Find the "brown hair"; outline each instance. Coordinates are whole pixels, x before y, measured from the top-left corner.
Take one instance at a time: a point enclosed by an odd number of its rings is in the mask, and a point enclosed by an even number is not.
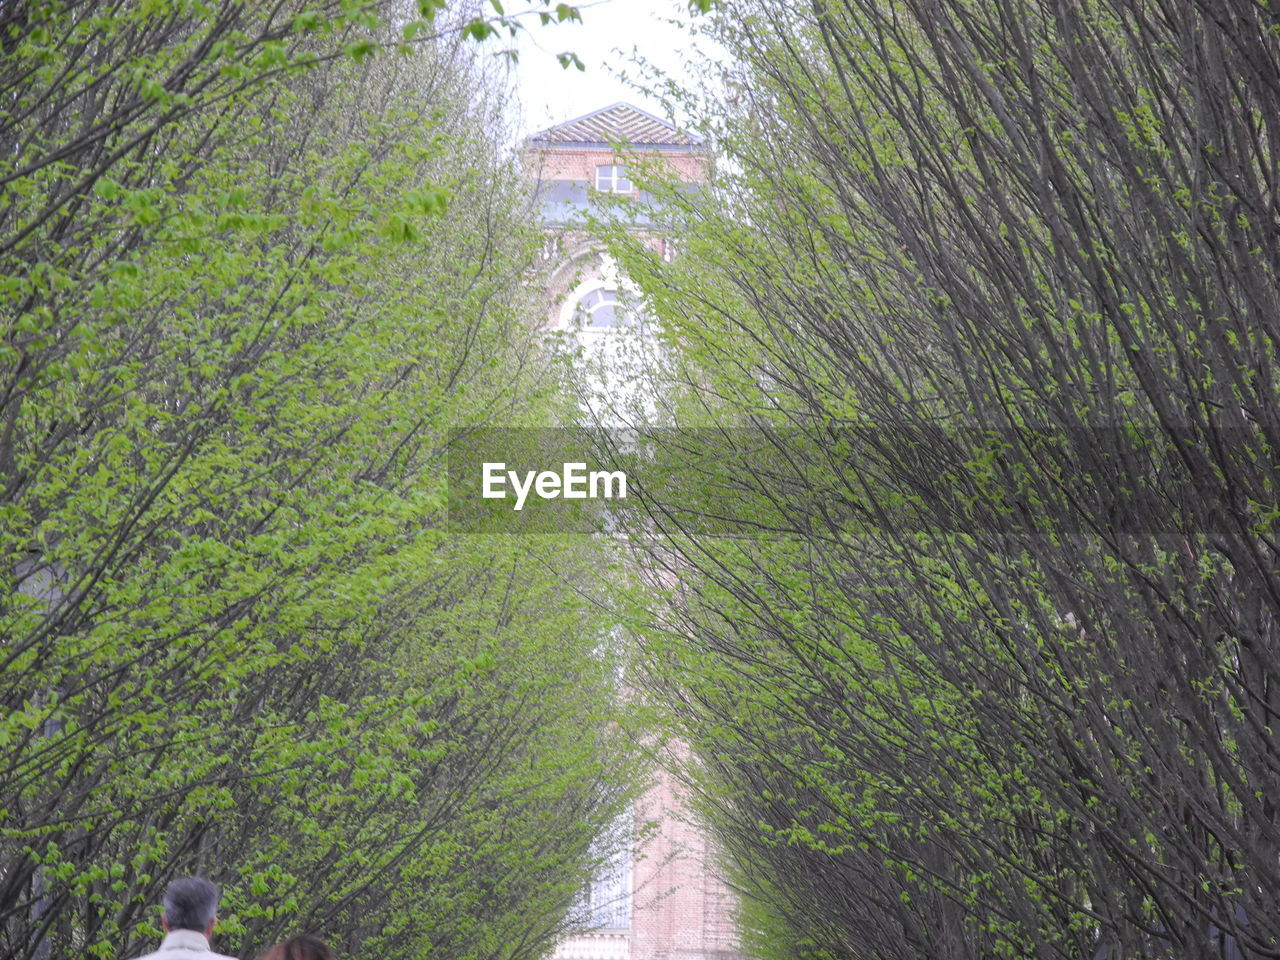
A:
[[[309,935],[299,935],[275,945],[262,955],[258,960],[336,960],[334,953],[322,940]]]

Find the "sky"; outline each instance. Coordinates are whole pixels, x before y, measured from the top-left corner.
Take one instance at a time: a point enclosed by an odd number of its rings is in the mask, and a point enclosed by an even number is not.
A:
[[[521,32],[516,48],[520,57],[514,68],[520,115],[517,128],[522,137],[619,101],[626,101],[664,119],[672,119],[656,98],[639,92],[627,84],[624,75],[640,80],[643,71],[634,61],[639,55],[684,86],[699,83],[690,66],[702,58],[693,46],[687,0],[583,0],[577,3],[583,22],[566,21],[542,27],[535,16],[521,18],[530,28]],[[564,51],[575,52],[587,69],[561,68],[555,55]],[[536,0],[505,4],[508,12],[549,9]]]

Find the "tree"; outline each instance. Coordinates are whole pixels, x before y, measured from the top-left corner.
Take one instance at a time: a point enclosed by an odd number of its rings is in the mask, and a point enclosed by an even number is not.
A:
[[[0,620],[0,957],[134,954],[159,936],[155,903],[174,874],[204,872],[224,887],[222,944],[245,956],[303,927],[363,956],[537,956],[564,924],[576,889],[593,868],[591,842],[627,800],[632,776],[624,730],[598,722],[615,711],[612,668],[591,655],[604,625],[588,600],[601,560],[590,543],[456,537],[445,524],[445,463],[452,428],[559,404],[519,283],[536,243],[510,161],[501,155],[491,84],[464,42],[485,21],[426,2],[417,20],[367,5],[4,5],[0,244],[6,324],[0,442]]]
[[[657,265],[636,246],[626,256],[686,363],[672,388],[677,425],[717,428],[680,434],[683,461],[722,465],[697,484],[649,483],[651,516],[666,536],[648,552],[655,583],[683,582],[647,626],[656,676],[700,754],[693,775],[735,865],[766,952],[779,957],[1194,956],[1275,956],[1277,630],[1275,221],[1272,215],[1278,76],[1269,52],[1275,15],[1260,3],[815,2],[798,11],[750,1],[719,10],[716,35],[740,62],[738,106],[703,113],[724,154],[717,181],[700,196],[667,198],[685,253],[675,266]]]

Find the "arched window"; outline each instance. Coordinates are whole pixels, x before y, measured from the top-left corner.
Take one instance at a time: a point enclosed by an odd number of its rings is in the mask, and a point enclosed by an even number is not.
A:
[[[564,343],[575,351],[576,390],[583,409],[595,422],[618,427],[651,417],[655,409],[652,372],[660,367],[655,359],[662,346],[639,293],[608,255],[601,255],[598,275],[583,281],[567,295],[560,311],[558,329],[568,335]]]

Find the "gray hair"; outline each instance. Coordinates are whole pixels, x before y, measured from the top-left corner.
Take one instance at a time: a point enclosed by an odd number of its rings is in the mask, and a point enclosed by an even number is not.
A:
[[[204,932],[215,917],[220,896],[218,888],[208,879],[201,877],[186,877],[173,880],[168,886],[163,898],[164,915],[170,930],[187,929]]]

